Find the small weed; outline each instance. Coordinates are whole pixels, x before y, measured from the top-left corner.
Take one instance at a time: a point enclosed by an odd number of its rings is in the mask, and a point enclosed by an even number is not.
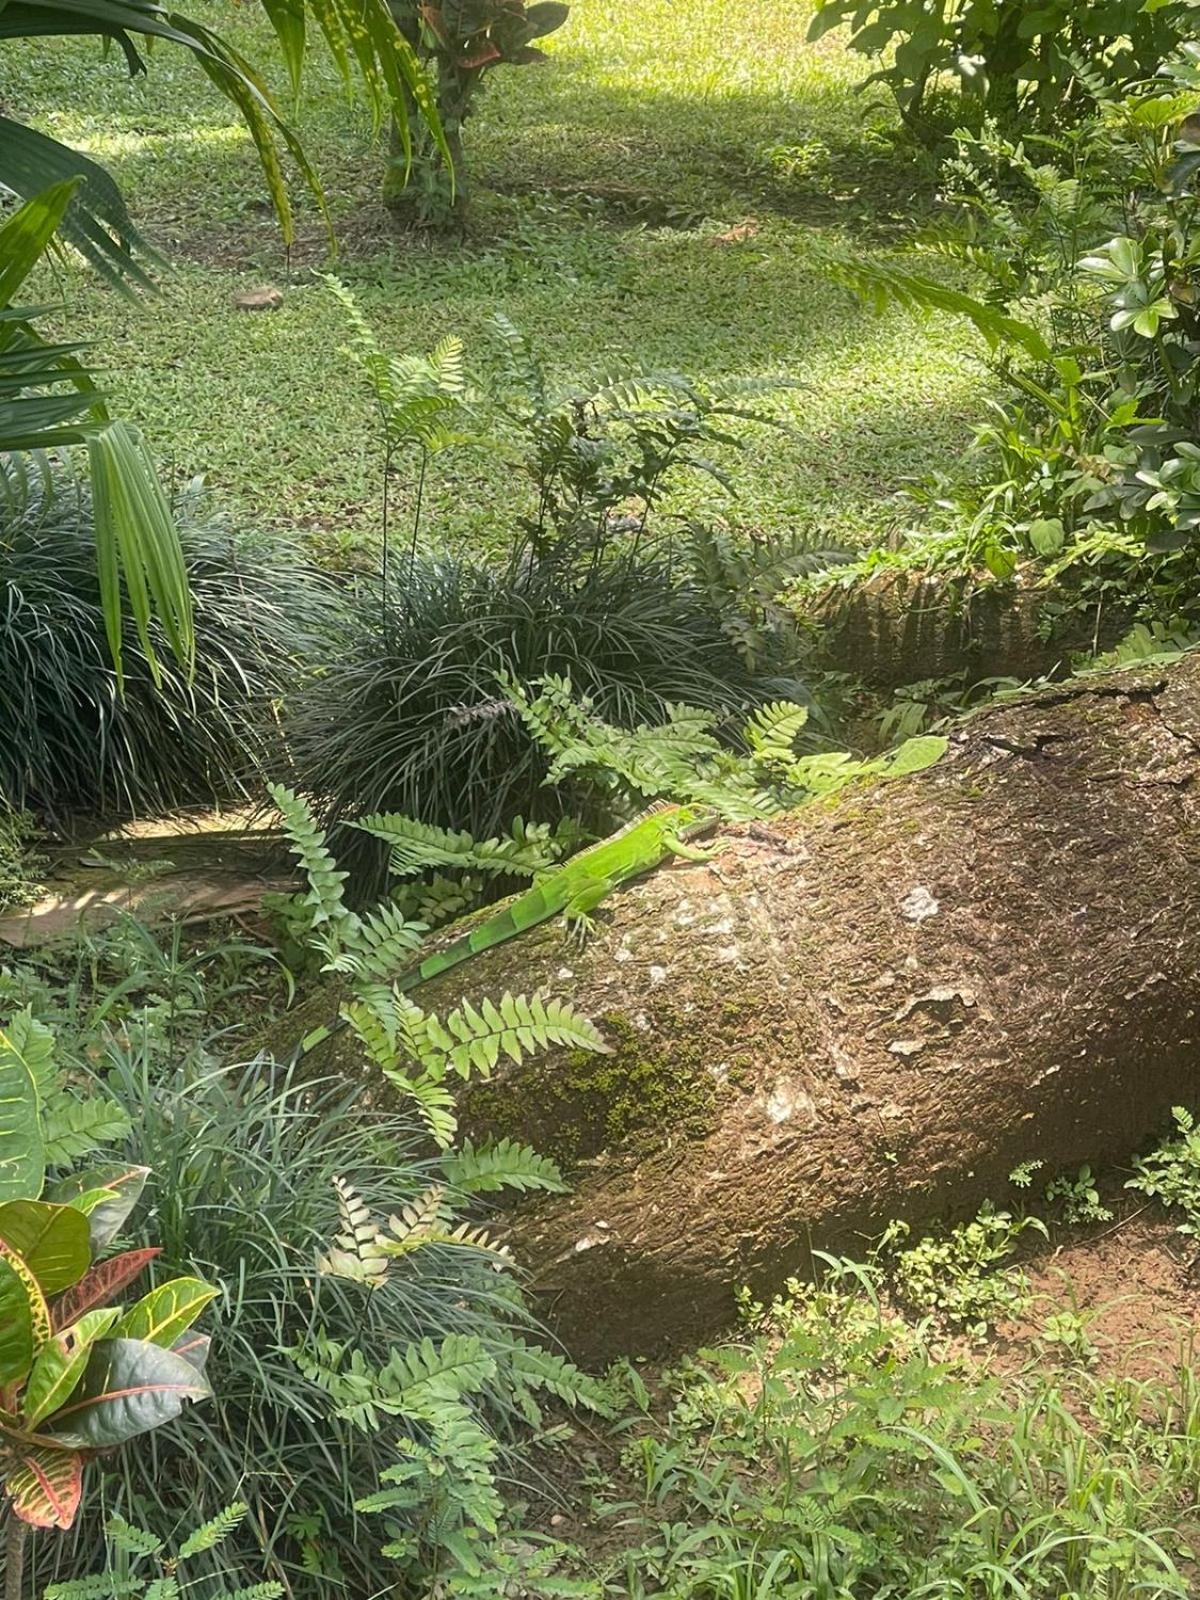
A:
[[[1172,1110],[1179,1137],[1168,1139],[1148,1154],[1136,1160],[1134,1175],[1125,1186],[1161,1200],[1164,1205],[1182,1212],[1183,1218],[1176,1229],[1181,1235],[1194,1236],[1200,1233],[1200,1129],[1193,1114],[1184,1108],[1177,1107]]]
[[[1074,1226],[1111,1221],[1114,1213],[1102,1202],[1089,1165],[1083,1165],[1074,1176],[1063,1174],[1051,1181],[1044,1192],[1048,1203],[1058,1206],[1063,1221]]]
[[[972,1222],[960,1224],[941,1236],[926,1236],[913,1245],[902,1247],[910,1232],[907,1223],[894,1222],[884,1235],[883,1248],[892,1252],[891,1272],[897,1293],[905,1304],[922,1313],[933,1315],[975,1337],[983,1337],[996,1321],[1020,1315],[1029,1307],[1030,1291],[1025,1274],[1010,1264],[1020,1236],[1031,1229],[1045,1235],[1045,1224],[1035,1217],[1016,1218],[1010,1213],[985,1204]]]

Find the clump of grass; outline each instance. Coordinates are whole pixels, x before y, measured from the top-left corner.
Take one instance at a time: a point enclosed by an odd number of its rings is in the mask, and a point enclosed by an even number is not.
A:
[[[620,1524],[606,1536],[603,1578],[591,1592],[679,1600],[783,1595],[944,1597],[1071,1596],[1073,1600],[1131,1600],[1138,1595],[1187,1597],[1196,1524],[1193,1483],[1200,1452],[1200,1406],[1191,1365],[1182,1362],[1178,1377],[1147,1384],[1075,1370],[1070,1380],[987,1380],[970,1362],[939,1359],[928,1323],[912,1325],[887,1306],[880,1265],[827,1258],[818,1283],[796,1285],[767,1312],[753,1308],[762,1332],[750,1342],[704,1353],[671,1381],[669,1412],[629,1369],[630,1397],[644,1414],[616,1482],[605,1488],[594,1510]]]
[[[375,1216],[395,1215],[446,1177],[440,1165],[420,1158],[416,1128],[406,1117],[372,1108],[363,1089],[331,1081],[304,1083],[262,1059],[242,1068],[218,1069],[199,1050],[165,1075],[135,1026],[104,1061],[106,1089],[129,1111],[136,1130],[127,1154],[152,1168],[145,1205],[135,1217],[128,1243],[161,1245],[156,1274],[194,1273],[222,1288],[212,1308],[211,1401],[190,1409],[179,1428],[91,1467],[102,1479],[70,1536],[44,1544],[39,1581],[103,1566],[103,1520],[114,1511],[164,1539],[238,1499],[251,1508],[229,1551],[245,1572],[283,1582],[288,1593],[369,1595],[392,1592],[399,1568],[382,1553],[385,1530],[358,1515],[356,1500],[378,1491],[381,1471],[394,1464],[412,1424],[381,1414],[374,1428],[364,1431],[340,1415],[291,1352],[316,1356],[325,1338],[339,1342],[375,1370],[412,1342],[461,1334],[478,1338],[497,1371],[478,1399],[478,1416],[500,1437],[518,1421],[514,1369],[528,1355],[518,1341],[533,1327],[512,1271],[498,1270],[496,1253],[467,1242],[426,1244],[395,1263],[385,1282],[374,1288],[317,1273],[317,1264],[339,1227],[335,1178],[345,1179]]]
[[[605,719],[625,725],[661,720],[666,703],[678,701],[721,712],[771,698],[804,696],[794,680],[750,673],[703,595],[656,560],[599,564],[578,576],[558,565],[527,563],[500,569],[446,557],[413,561],[392,589],[363,592],[363,632],[295,697],[288,728],[297,786],[323,804],[325,823],[392,810],[486,837],[516,816],[552,820],[573,809],[577,796],[543,788],[548,763],[498,685],[502,674],[526,684],[549,673],[567,677]],[[362,836],[353,836],[338,848],[361,865]]]
[[[159,640],[162,683],[158,688],[131,627],[124,644],[125,684],[121,693],[107,648],[100,605],[89,500],[82,488],[62,473],[12,482],[0,505],[0,724],[7,732],[0,750],[0,802],[59,815],[80,809],[95,814],[153,811],[246,794],[271,745],[280,700],[312,662],[326,652],[340,613],[336,590],[276,538],[237,536],[192,495],[180,507],[181,529],[194,597],[197,650],[196,674],[189,680]]]

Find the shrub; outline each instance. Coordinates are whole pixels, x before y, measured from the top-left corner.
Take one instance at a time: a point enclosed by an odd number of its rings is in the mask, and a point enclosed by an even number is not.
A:
[[[964,97],[974,97],[986,113],[1014,120],[1019,113],[1046,124],[1057,121],[1088,92],[1088,85],[1122,85],[1152,76],[1160,61],[1190,32],[1192,6],[1185,0],[1146,5],[1145,0],[1114,0],[1102,5],[1079,4],[1073,0],[921,0],[820,0],[808,36],[813,40],[838,25],[850,24],[850,48],[873,59],[888,58],[868,82],[883,81],[891,89],[907,122],[920,124],[931,92],[946,78],[956,79]]]
[[[274,538],[238,538],[189,494],[181,508],[181,530],[194,597],[197,662],[191,681],[158,642],[159,683],[131,625],[125,633],[123,698],[105,641],[88,497],[65,476],[6,479],[9,494],[0,500],[0,724],[8,733],[0,754],[0,802],[57,813],[157,810],[243,794],[269,743],[279,699],[313,658],[324,652],[339,613],[333,590]]]
[[[450,1239],[443,1203],[460,1213],[472,1195],[502,1187],[505,1169],[528,1168],[530,1184],[545,1186],[549,1166],[510,1147],[493,1160],[467,1147],[435,1163],[419,1160],[413,1123],[371,1106],[361,1090],[325,1081],[304,1086],[266,1061],[227,1071],[192,1063],[160,1078],[142,1054],[111,1049],[107,1086],[138,1118],[137,1152],[154,1168],[148,1189],[154,1242],[164,1248],[155,1270],[167,1275],[178,1261],[220,1287],[209,1371],[215,1399],[138,1456],[105,1465],[95,1512],[58,1551],[55,1576],[93,1571],[103,1565],[104,1516],[115,1512],[164,1539],[240,1498],[251,1510],[228,1547],[247,1573],[283,1582],[295,1596],[327,1595],[333,1583],[352,1595],[392,1592],[398,1568],[380,1549],[386,1539],[421,1527],[433,1508],[432,1491],[418,1493],[408,1510],[392,1511],[387,1525],[361,1519],[355,1502],[373,1494],[419,1426],[383,1407],[369,1428],[330,1401],[337,1350],[353,1351],[364,1372],[379,1374],[410,1345],[461,1337],[477,1348],[487,1370],[469,1396],[470,1421],[497,1451],[516,1421],[536,1418],[535,1390],[591,1397],[585,1380],[557,1357],[528,1342],[531,1323],[509,1264],[477,1229]],[[317,1270],[344,1231],[335,1179],[365,1213],[394,1218],[409,1231],[385,1278],[374,1285]],[[443,1186],[444,1202],[431,1202],[434,1184]],[[364,1376],[358,1398],[372,1391]]]

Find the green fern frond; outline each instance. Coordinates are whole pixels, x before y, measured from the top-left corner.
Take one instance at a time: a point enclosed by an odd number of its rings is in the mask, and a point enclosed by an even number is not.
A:
[[[341,887],[349,874],[338,869],[326,845],[324,832],[318,827],[308,804],[291,790],[280,784],[269,784],[269,793],[281,816],[292,854],[298,859],[309,885],[306,903],[310,906],[314,925],[342,920],[346,914]]]
[[[526,1387],[547,1392],[575,1408],[583,1408],[603,1416],[613,1416],[613,1405],[604,1385],[558,1354],[517,1338],[504,1348],[508,1367],[515,1380]]]
[[[141,1600],[179,1600],[181,1589],[178,1579],[172,1574],[165,1574],[153,1580],[143,1591]]]
[[[457,1129],[454,1096],[438,1079],[429,1077],[408,1077],[401,1073],[393,1071],[386,1074],[395,1087],[410,1095],[433,1140],[440,1149],[447,1149],[453,1144]]]
[[[868,261],[863,255],[836,254],[824,246],[815,258],[828,275],[880,310],[896,304],[910,311],[930,311],[962,316],[973,323],[991,348],[1004,343],[1017,345],[1037,361],[1049,361],[1052,354],[1043,336],[1032,324],[1010,317],[992,305],[942,283],[877,260]]]
[[[123,1600],[142,1591],[145,1580],[133,1575],[105,1572],[50,1584],[43,1590],[43,1600]]]
[[[477,1147],[468,1139],[442,1160],[442,1171],[448,1185],[459,1192],[474,1195],[512,1189],[522,1192],[533,1190],[565,1192],[567,1187],[556,1163],[508,1137],[497,1142]]]
[[[143,1528],[135,1526],[117,1514],[107,1518],[105,1529],[107,1542],[122,1553],[145,1557],[156,1555],[163,1547],[163,1541]]]
[[[389,1404],[416,1403],[426,1396],[459,1398],[477,1392],[496,1376],[496,1363],[477,1336],[465,1334],[450,1334],[437,1345],[429,1337],[395,1352],[380,1373],[382,1394]]]
[[[808,721],[808,708],[789,702],[779,701],[765,705],[757,709],[746,724],[745,735],[753,758],[767,768],[785,771],[796,760],[795,743]]]
[[[221,1591],[214,1600],[279,1600],[285,1592],[283,1584],[275,1581],[267,1580],[232,1590]]]
[[[407,885],[397,891],[393,903],[403,916],[423,923],[431,929],[458,918],[474,908],[481,902],[484,879],[480,876],[468,873],[455,880],[438,873],[430,879]]]
[[[77,1099],[71,1094],[56,1091],[43,1103],[42,1124],[46,1161],[53,1166],[66,1165],[91,1152],[98,1145],[116,1143],[129,1135],[131,1123],[127,1113],[117,1103],[98,1096],[90,1099]]]
[[[419,949],[429,929],[428,923],[408,921],[398,907],[386,903],[361,919],[356,930],[351,958],[352,971],[367,981],[390,979],[410,964],[413,953]]]
[[[247,1514],[248,1506],[243,1502],[234,1502],[224,1508],[190,1534],[179,1551],[177,1559],[181,1563],[197,1554],[213,1550],[219,1546],[236,1530]]]
[[[516,1065],[537,1050],[555,1045],[601,1053],[612,1052],[593,1023],[569,1003],[538,996],[527,997],[504,993],[498,1004],[485,998],[477,1009],[468,1000],[445,1017],[443,1027],[451,1037],[446,1055],[447,1065],[465,1079],[474,1071],[489,1076],[503,1054]]]

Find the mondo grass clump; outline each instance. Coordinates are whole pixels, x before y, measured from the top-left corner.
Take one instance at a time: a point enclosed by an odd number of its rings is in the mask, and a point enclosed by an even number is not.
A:
[[[668,703],[680,702],[723,713],[774,698],[806,699],[805,687],[790,678],[750,673],[706,596],[659,558],[601,563],[576,569],[562,563],[517,562],[496,569],[461,557],[417,558],[388,586],[363,591],[358,639],[296,694],[288,724],[295,785],[315,800],[326,824],[390,810],[487,838],[516,817],[549,821],[588,810],[585,798],[567,789],[545,789],[547,761],[500,687],[505,678],[528,684],[548,674],[562,675],[608,721],[627,726],[663,721]],[[347,829],[338,842],[339,858],[361,874],[373,860],[370,841]]]
[[[151,627],[162,681],[157,684],[131,622],[123,643],[123,693],[107,645],[98,585],[91,508],[86,490],[60,468],[24,476],[5,475],[0,500],[0,748],[0,803],[58,818],[77,812],[98,815],[149,813],[246,796],[267,759],[282,697],[313,661],[328,653],[340,612],[335,588],[274,537],[235,534],[193,489],[177,508],[194,603],[197,665],[190,679]]]

